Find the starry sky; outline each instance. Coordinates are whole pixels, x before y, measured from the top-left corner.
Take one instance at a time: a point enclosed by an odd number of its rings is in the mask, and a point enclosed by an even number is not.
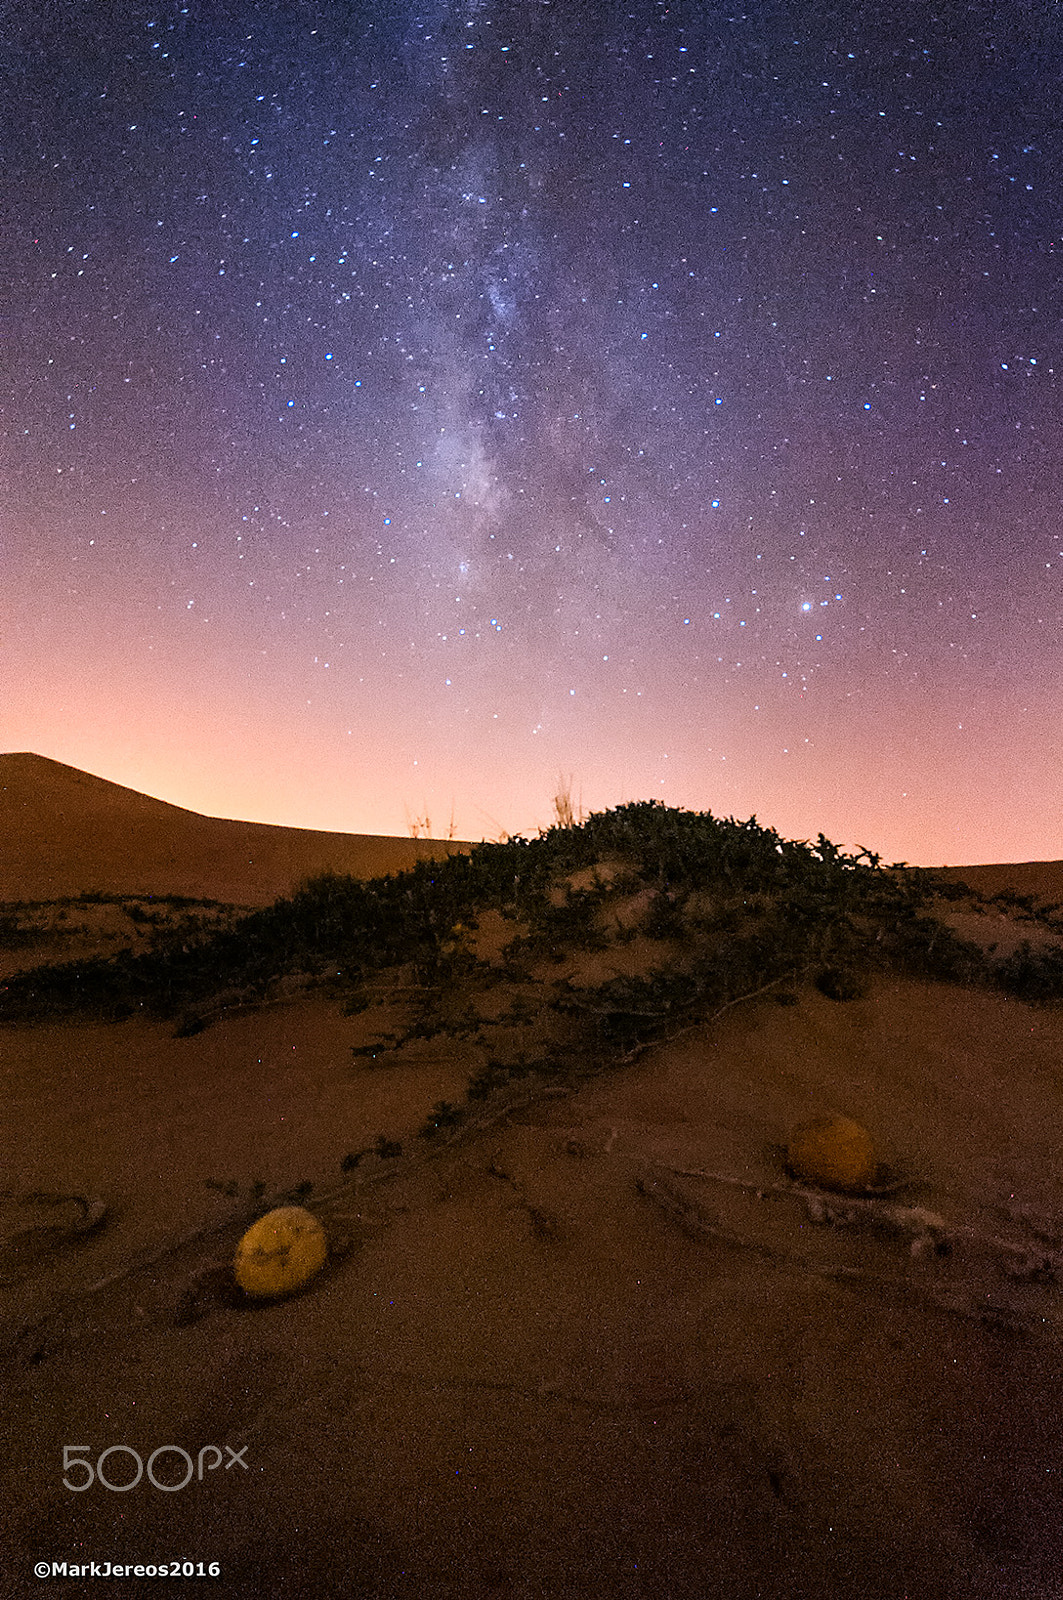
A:
[[[1063,9],[1046,1],[757,0],[755,4],[588,0],[135,0],[13,0],[3,8],[0,341],[0,749],[33,750],[209,814],[347,831],[404,834],[427,816],[435,833],[477,839],[547,826],[560,777],[586,810],[652,797],[926,865],[1063,856],[1060,330]]]

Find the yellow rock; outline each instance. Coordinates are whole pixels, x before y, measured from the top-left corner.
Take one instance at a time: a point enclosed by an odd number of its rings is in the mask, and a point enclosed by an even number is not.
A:
[[[792,1132],[787,1151],[789,1168],[798,1179],[820,1186],[843,1190],[859,1190],[871,1183],[877,1170],[877,1161],[871,1137],[862,1125],[844,1116],[822,1115],[801,1124]]]
[[[279,1297],[298,1290],[321,1269],[327,1257],[327,1238],[321,1223],[303,1207],[283,1207],[267,1213],[245,1233],[237,1249],[234,1265],[236,1281],[247,1294],[257,1298]]]

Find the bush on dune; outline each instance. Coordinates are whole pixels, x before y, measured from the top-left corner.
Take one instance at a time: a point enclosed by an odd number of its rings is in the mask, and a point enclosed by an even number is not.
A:
[[[958,892],[920,869],[885,870],[871,851],[847,855],[828,840],[788,841],[758,823],[669,808],[653,800],[631,803],[544,831],[535,840],[517,837],[367,881],[330,873],[310,880],[293,894],[222,927],[159,932],[150,950],[30,969],[0,984],[0,1021],[25,1022],[78,1014],[114,1019],[138,1013],[171,1018],[229,992],[246,1004],[267,996],[277,980],[293,974],[350,988],[374,973],[412,963],[425,990],[440,992],[450,983],[472,981],[485,970],[453,931],[475,929],[478,917],[494,910],[521,927],[505,956],[513,972],[538,955],[598,949],[625,936],[599,914],[639,887],[655,891],[643,933],[682,946],[690,959],[671,958],[671,982],[687,984],[687,998],[667,992],[649,1008],[673,1019],[728,1000],[754,982],[828,968],[905,970],[961,982],[995,982],[1039,1001],[1063,996],[1063,962],[1027,954],[993,969],[977,948],[958,939],[930,913],[936,901]],[[623,866],[620,877],[577,890],[566,879],[607,862]],[[594,1008],[632,1013],[628,997],[605,989],[595,999]]]

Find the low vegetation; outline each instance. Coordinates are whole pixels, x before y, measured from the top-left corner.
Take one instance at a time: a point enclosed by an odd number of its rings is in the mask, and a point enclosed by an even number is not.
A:
[[[428,1140],[456,1130],[496,1097],[596,1072],[756,994],[789,1004],[806,984],[839,1001],[857,998],[875,972],[910,973],[964,984],[996,986],[1036,1004],[1063,999],[1063,957],[1058,948],[1026,946],[998,962],[955,934],[935,913],[955,901],[978,901],[971,891],[926,870],[884,866],[871,851],[846,854],[826,839],[791,842],[755,822],[677,810],[649,800],[559,823],[534,839],[512,838],[368,882],[326,874],[265,909],[226,918],[186,915],[176,926],[152,926],[150,944],[102,958],[40,965],[0,983],[0,1022],[28,1024],[79,1016],[118,1020],[138,1014],[171,1019],[179,1035],[193,1034],[233,1007],[259,1004],[302,985],[332,989],[352,1016],[382,1005],[401,1011],[402,1024],[355,1048],[354,1057],[366,1066],[440,1033],[467,1042],[478,1057],[464,1102],[436,1104],[420,1132]],[[1058,910],[1030,903],[1017,908],[1032,925],[1059,934]],[[7,907],[2,930],[13,945],[21,937],[22,909]]]
[[[198,937],[241,915],[241,908],[214,900],[172,895],[108,894],[92,891],[76,896],[30,901],[11,901],[0,904],[0,951],[39,950],[43,953],[64,946],[105,941],[116,945],[141,946],[158,936],[167,939]]]

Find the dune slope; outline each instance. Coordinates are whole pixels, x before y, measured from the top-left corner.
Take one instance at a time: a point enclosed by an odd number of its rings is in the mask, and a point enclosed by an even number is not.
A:
[[[323,832],[202,816],[33,753],[0,754],[0,900],[15,901],[50,899],[87,893],[178,895],[252,905],[267,904],[306,877],[331,870],[366,877],[402,870],[419,860],[462,847],[422,840]]]

